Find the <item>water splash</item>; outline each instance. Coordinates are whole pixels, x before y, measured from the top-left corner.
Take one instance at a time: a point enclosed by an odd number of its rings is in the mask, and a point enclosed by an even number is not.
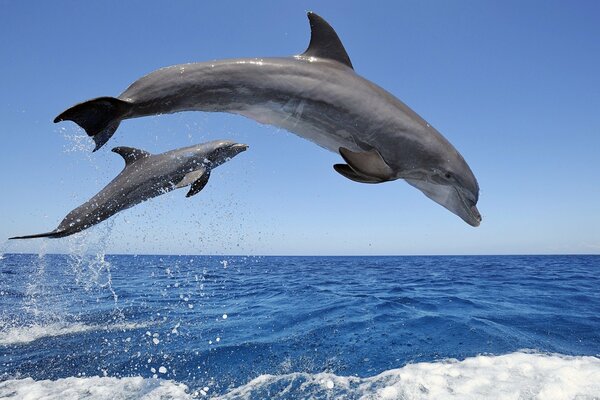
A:
[[[31,274],[28,282],[26,286],[25,294],[26,300],[23,306],[25,313],[33,317],[37,321],[42,321],[45,323],[55,322],[57,319],[57,313],[55,308],[57,303],[56,299],[49,300],[54,297],[52,292],[46,289],[45,280],[47,262],[46,257],[48,245],[48,239],[43,239],[40,245],[34,267],[35,271]]]
[[[102,290],[108,290],[113,298],[114,306],[118,314],[122,314],[122,310],[119,306],[118,295],[114,289],[112,283],[111,263],[106,260],[106,250],[109,244],[110,236],[114,226],[114,217],[102,224],[68,238],[69,258],[68,263],[77,284],[82,287],[87,291]]]
[[[86,320],[85,303],[89,301],[89,295],[96,296],[97,302],[108,293],[113,302],[112,323],[125,323],[123,312],[118,301],[119,297],[112,285],[112,277],[111,264],[104,258],[113,224],[108,222],[100,229],[94,229],[89,232],[77,234],[66,239],[69,250],[65,262],[56,263],[56,256],[47,254],[50,239],[41,239],[37,257],[31,259],[27,268],[15,272],[26,280],[21,290],[23,301],[19,312],[10,312],[2,313],[2,320],[0,324],[0,332],[5,336],[12,332],[24,332],[35,337],[47,335],[53,336],[52,332],[85,331],[81,322]]]
[[[0,246],[0,261],[4,259],[8,249],[10,245],[8,240],[5,240]]]
[[[63,150],[65,153],[84,152],[90,154],[93,149],[92,142],[88,136],[79,129],[77,131],[73,132],[69,129],[65,127],[58,128],[59,132],[65,140],[65,144]]]

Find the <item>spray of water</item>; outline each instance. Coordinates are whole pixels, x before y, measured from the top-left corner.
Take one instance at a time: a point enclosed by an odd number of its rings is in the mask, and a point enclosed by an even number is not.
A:
[[[109,291],[113,299],[115,312],[119,315],[122,315],[122,310],[118,301],[118,295],[113,287],[112,282],[111,264],[106,258],[106,253],[110,240],[110,235],[114,226],[114,219],[110,219],[104,223],[75,235],[68,237],[68,266],[75,280],[76,284],[88,292],[93,291],[99,291],[101,295],[103,291]]]
[[[54,307],[49,307],[46,300],[52,295],[45,290],[44,279],[46,272],[47,262],[46,257],[48,244],[46,240],[42,240],[37,256],[34,267],[34,272],[30,277],[26,286],[25,295],[26,299],[22,306],[25,313],[33,317],[34,321],[45,323],[55,322],[57,316]]]
[[[83,152],[87,154],[91,154],[91,150],[93,150],[92,142],[86,134],[80,129],[76,129],[76,131],[71,131],[69,128],[63,127],[58,128],[59,132],[65,140],[64,151],[66,153]]]
[[[5,240],[0,246],[0,261],[4,259],[9,245],[8,240]]]

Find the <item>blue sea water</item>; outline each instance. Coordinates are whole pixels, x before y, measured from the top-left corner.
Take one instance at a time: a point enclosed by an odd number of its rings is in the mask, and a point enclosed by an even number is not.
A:
[[[95,399],[128,398],[162,399],[177,398],[358,398],[419,399],[423,398],[600,399],[600,256],[310,257],[250,257],[4,254],[0,260],[0,398],[84,398]]]

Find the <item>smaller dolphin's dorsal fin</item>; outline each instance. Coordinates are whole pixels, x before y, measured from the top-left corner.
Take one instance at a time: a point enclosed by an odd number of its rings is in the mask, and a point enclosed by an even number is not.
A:
[[[322,58],[335,60],[353,69],[353,67],[349,57],[342,43],[334,29],[322,18],[318,15],[312,12],[307,13],[311,29],[311,37],[309,45],[307,49],[301,56]]]
[[[132,163],[137,160],[148,157],[152,154],[144,150],[139,149],[130,147],[120,146],[122,147],[116,147],[112,149],[112,151],[122,156],[125,161],[126,166]]]

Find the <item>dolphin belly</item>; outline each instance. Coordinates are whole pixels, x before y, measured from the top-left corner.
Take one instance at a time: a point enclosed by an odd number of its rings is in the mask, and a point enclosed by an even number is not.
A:
[[[270,125],[284,129],[308,140],[330,151],[336,153],[340,147],[347,147],[355,149],[356,145],[352,135],[345,128],[331,122],[327,113],[316,111],[313,106],[308,106],[306,100],[291,100],[284,104],[270,103],[248,106],[242,110],[232,111],[232,113],[239,114],[263,124]],[[311,109],[310,114],[307,109]]]

